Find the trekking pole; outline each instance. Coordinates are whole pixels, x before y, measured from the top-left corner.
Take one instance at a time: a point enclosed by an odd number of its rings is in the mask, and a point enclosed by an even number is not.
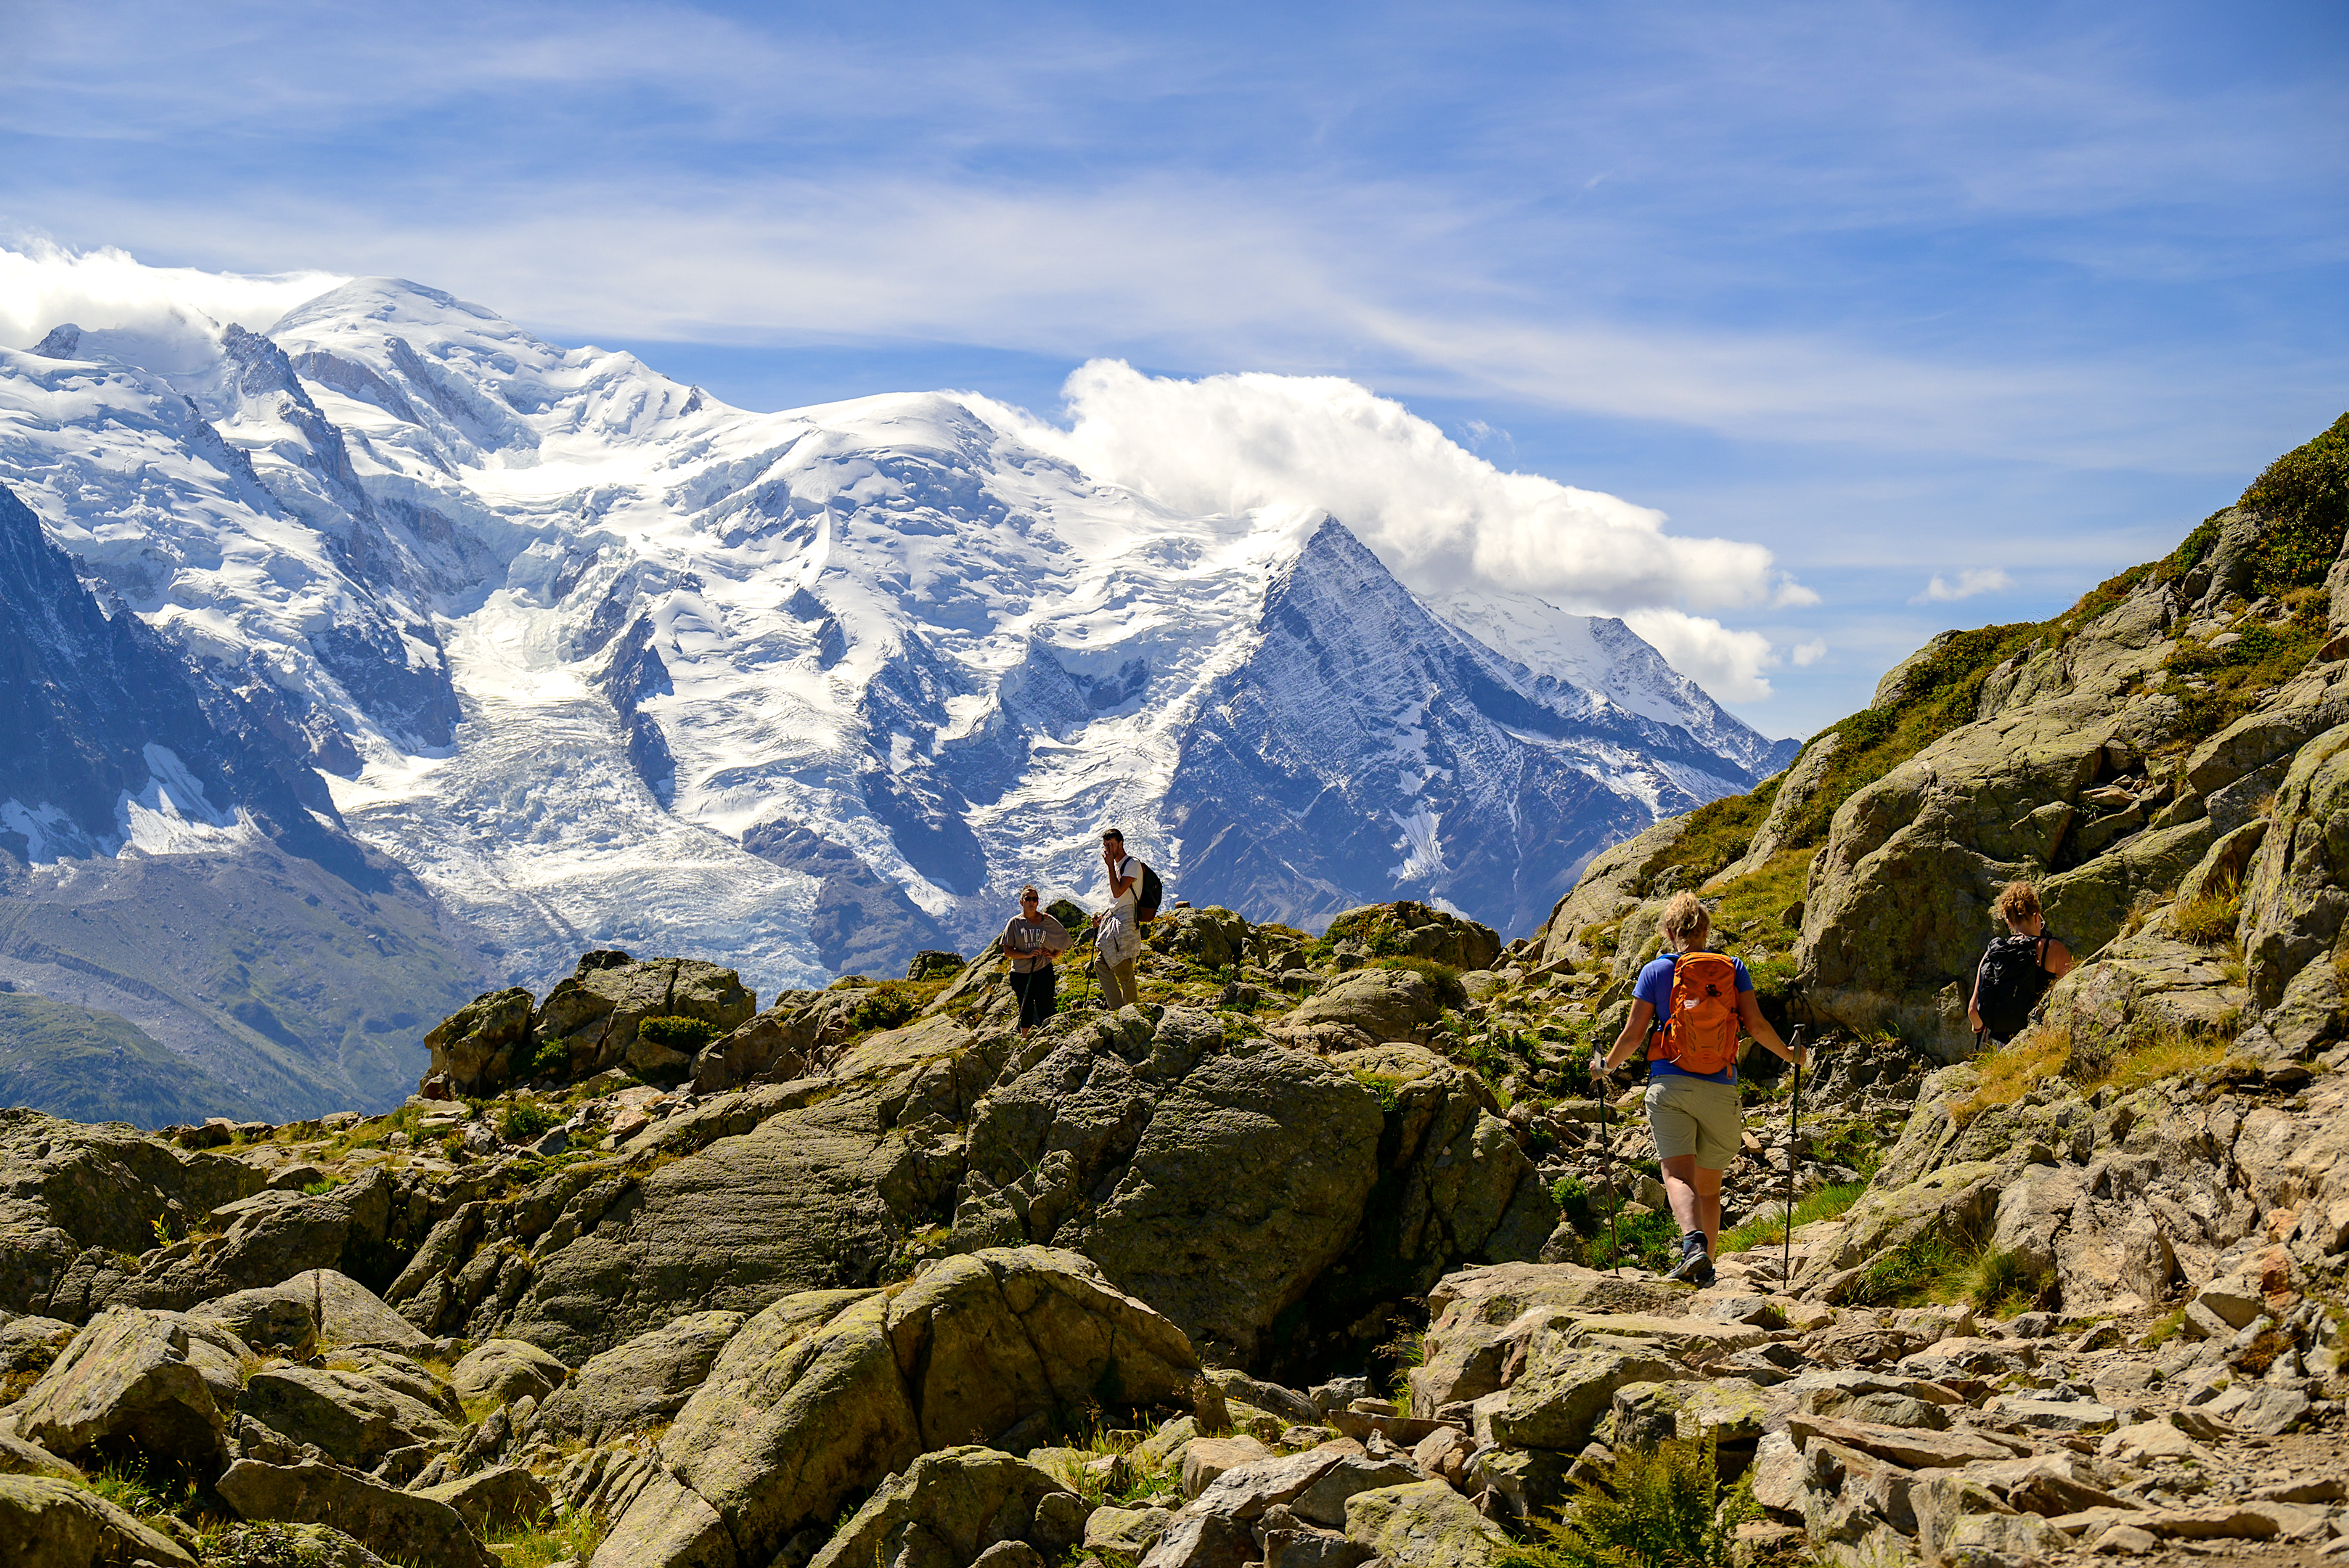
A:
[[[1621,1266],[1621,1251],[1618,1218],[1620,1203],[1612,1176],[1611,1133],[1608,1118],[1609,1084],[1603,1074],[1594,1074],[1593,1085],[1601,1110],[1602,1139],[1601,1145],[1602,1172],[1609,1196],[1609,1218],[1612,1252],[1610,1271],[1619,1276]]]
[[[1793,1045],[1795,1054],[1793,1096],[1790,1110],[1790,1131],[1787,1147],[1786,1196],[1785,1225],[1782,1240],[1782,1270],[1780,1290],[1785,1291],[1792,1281],[1790,1269],[1792,1219],[1795,1203],[1795,1140],[1799,1118],[1799,1101],[1803,1044],[1803,1028],[1798,1024],[1794,1031]]]

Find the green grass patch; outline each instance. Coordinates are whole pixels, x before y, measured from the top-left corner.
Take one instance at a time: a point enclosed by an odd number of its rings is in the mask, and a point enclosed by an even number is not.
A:
[[[1409,1080],[1394,1075],[1377,1073],[1366,1068],[1356,1068],[1352,1075],[1356,1083],[1369,1092],[1377,1099],[1382,1113],[1392,1114],[1398,1109],[1400,1092]]]
[[[602,1543],[605,1526],[587,1513],[558,1508],[535,1521],[513,1523],[491,1531],[485,1538],[504,1568],[546,1568],[553,1563],[570,1559],[585,1564]]]
[[[2225,943],[2236,935],[2240,915],[2240,877],[2230,876],[2214,879],[2193,897],[2177,903],[2172,909],[2172,926],[2181,937],[2191,941],[2207,945]]]
[[[1579,1483],[1558,1521],[1537,1522],[1533,1539],[1500,1550],[1494,1568],[1730,1568],[1734,1528],[1757,1513],[1748,1480],[1723,1493],[1713,1444],[1671,1440],[1650,1451],[1628,1447],[1616,1449],[1612,1465],[1601,1484]]]
[[[2157,1348],[2168,1343],[2183,1331],[2186,1322],[2185,1307],[2180,1306],[2158,1321],[2147,1330],[2141,1342],[2144,1348]]]
[[[1717,1256],[1778,1245],[1786,1237],[1786,1212],[1784,1205],[1723,1231],[1718,1240]],[[1794,1224],[1796,1229],[1812,1222],[1839,1218],[1858,1201],[1868,1189],[1866,1178],[1858,1180],[1826,1186],[1798,1199],[1793,1208]]]
[[[2278,458],[2244,492],[2238,504],[2270,518],[2272,524],[2253,561],[2252,586],[2254,593],[2279,596],[2292,588],[2322,583],[2349,524],[2349,413],[2344,413],[2318,436]]]
[[[1849,1296],[1854,1304],[1886,1307],[1917,1305],[1933,1298],[1936,1291],[1945,1289],[1973,1260],[1972,1249],[1937,1231],[1928,1231],[1911,1238],[1871,1262]]]
[[[1619,1214],[1610,1226],[1609,1197],[1604,1186],[1593,1189],[1577,1177],[1557,1178],[1549,1192],[1579,1239],[1580,1258],[1568,1260],[1593,1268],[1638,1267],[1661,1273],[1677,1261],[1679,1232],[1670,1213],[1659,1210]],[[1640,1168],[1626,1162],[1618,1173],[1618,1192],[1643,1173]]]
[[[1691,886],[1707,880],[1743,857],[1768,815],[1786,774],[1782,772],[1744,794],[1710,801],[1687,815],[1682,834],[1669,846],[1651,856],[1641,870],[1642,878],[1649,881],[1672,866],[1685,869]]]
[[[2294,613],[2280,627],[2246,619],[2232,628],[2238,639],[2221,647],[2213,640],[2180,640],[2163,661],[2181,702],[2181,740],[2198,740],[2214,734],[2251,710],[2270,692],[2304,668],[2328,638],[2326,597],[2311,587],[2293,591]]]
[[[554,1112],[532,1101],[519,1101],[506,1108],[498,1119],[501,1135],[509,1141],[520,1142],[534,1138],[559,1126],[563,1118]]]
[[[1962,1303],[1993,1316],[2006,1316],[2032,1306],[2045,1282],[2020,1255],[1936,1231],[1920,1233],[1872,1262],[1850,1296],[1855,1304],[1885,1307]]]
[[[638,1037],[652,1044],[689,1055],[696,1054],[714,1041],[719,1033],[718,1027],[705,1020],[688,1016],[665,1015],[647,1017],[638,1022]]]

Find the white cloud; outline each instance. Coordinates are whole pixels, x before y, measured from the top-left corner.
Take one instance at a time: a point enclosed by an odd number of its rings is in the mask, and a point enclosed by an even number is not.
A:
[[[1658,649],[1675,669],[1694,679],[1718,700],[1732,701],[1768,700],[1773,691],[1763,671],[1778,666],[1780,659],[1763,633],[1728,628],[1716,620],[1667,609],[1639,609],[1621,617],[1631,628]]]
[[[1809,594],[1775,567],[1771,552],[1759,544],[1668,535],[1663,513],[1536,474],[1504,472],[1454,442],[1433,423],[1345,379],[1247,373],[1185,380],[1144,376],[1121,361],[1092,360],[1071,375],[1065,388],[1071,424],[1065,430],[1004,412],[1023,437],[1100,476],[1190,512],[1233,513],[1279,505],[1319,507],[1340,518],[1414,589],[1438,591],[1475,585],[1546,593],[1579,613],[1713,609],[1770,604]],[[1720,636],[1753,639],[1739,666],[1750,673],[1767,639],[1692,620],[1710,633],[1681,632],[1683,644],[1721,649]]]
[[[1986,593],[2008,591],[2014,587],[2014,582],[2004,570],[1997,568],[1970,568],[1962,571],[1954,586],[1946,581],[1940,573],[1933,574],[1923,592],[1911,598],[1910,603],[1957,601]]]
[[[1807,668],[1822,659],[1827,651],[1827,646],[1824,639],[1814,639],[1793,648],[1790,651],[1793,661],[1797,667]]]
[[[188,326],[191,317],[260,331],[295,306],[346,281],[340,275],[309,272],[257,276],[144,265],[122,250],[109,248],[77,253],[35,239],[16,249],[0,248],[0,347],[28,348],[57,326],[69,322],[91,330],[112,329],[166,332]]]

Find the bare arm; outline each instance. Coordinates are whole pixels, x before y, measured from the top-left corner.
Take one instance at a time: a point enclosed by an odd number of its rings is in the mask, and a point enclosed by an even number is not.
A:
[[[2047,941],[2043,961],[2043,968],[2052,976],[2060,978],[2075,967],[2075,961],[2063,942],[2052,938]]]
[[[1647,1033],[1655,1015],[1654,1004],[1643,1000],[1635,1000],[1622,1032],[1605,1059],[1605,1071],[1611,1072],[1632,1054]]]
[[[1761,1012],[1755,992],[1743,992],[1738,994],[1738,1012],[1746,1031],[1764,1047],[1790,1063],[1800,1064],[1808,1054],[1787,1046],[1777,1034],[1774,1027]]]

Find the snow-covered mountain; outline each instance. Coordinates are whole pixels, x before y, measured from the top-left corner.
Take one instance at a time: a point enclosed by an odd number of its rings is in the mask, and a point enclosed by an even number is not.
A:
[[[417,285],[378,278],[336,287],[257,334],[196,317],[135,333],[60,327],[30,352],[0,351],[0,475],[87,580],[244,706],[304,776],[325,781],[310,830],[365,847],[427,888],[483,978],[543,985],[592,944],[689,952],[736,962],[760,989],[897,967],[915,948],[979,942],[1023,880],[1082,898],[1098,879],[1096,834],[1115,823],[1181,896],[1316,926],[1344,907],[1397,895],[1439,899],[1509,930],[1529,928],[1595,851],[1657,816],[1751,784],[1792,753],[1734,720],[1619,621],[1573,616],[1522,594],[1415,598],[1338,519],[1303,509],[1196,516],[1096,479],[1023,437],[1027,417],[972,394],[897,394],[769,415],[732,410],[623,354],[555,348],[482,309]],[[134,806],[157,778],[124,776],[76,785],[19,782],[0,819],[80,822],[79,836],[0,838],[19,864],[107,855],[140,839]]]

